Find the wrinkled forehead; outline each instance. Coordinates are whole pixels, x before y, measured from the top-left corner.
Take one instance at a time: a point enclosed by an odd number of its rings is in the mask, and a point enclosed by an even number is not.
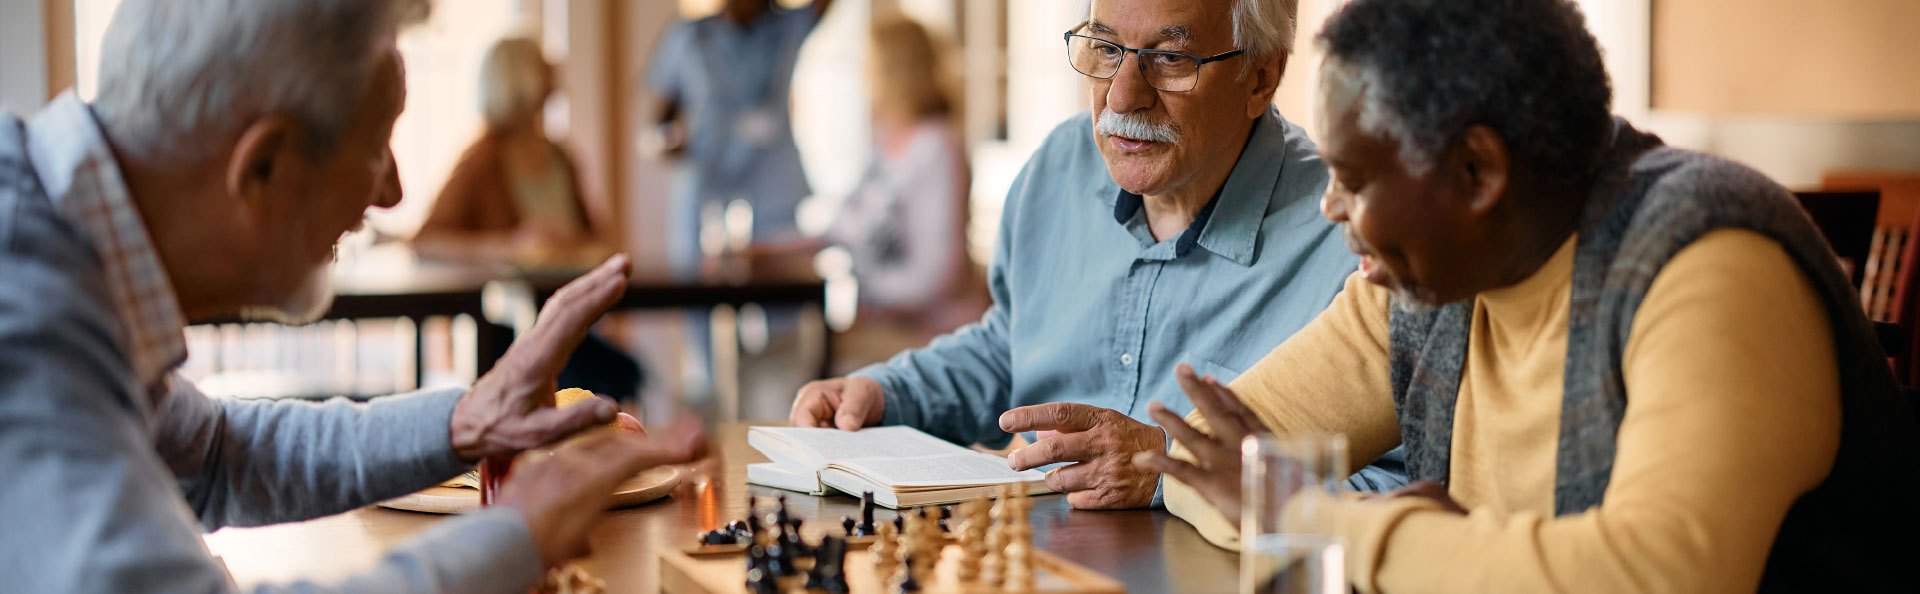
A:
[[[1231,0],[1090,0],[1087,13],[1087,31],[1096,34],[1138,37],[1141,41],[1215,44],[1226,45],[1232,42]]]

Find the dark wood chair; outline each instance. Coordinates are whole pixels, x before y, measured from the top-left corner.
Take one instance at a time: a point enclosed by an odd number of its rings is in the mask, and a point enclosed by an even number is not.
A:
[[[1862,286],[1868,274],[1870,256],[1876,247],[1884,249],[1875,233],[1880,195],[1878,191],[1808,191],[1794,193],[1840,260],[1842,267],[1850,276],[1855,287],[1862,287],[1863,306],[1869,305],[1869,290]],[[1888,272],[1875,269],[1876,277]]]

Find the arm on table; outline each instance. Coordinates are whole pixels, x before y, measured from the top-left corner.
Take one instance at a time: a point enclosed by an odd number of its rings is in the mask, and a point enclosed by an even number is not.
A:
[[[1620,429],[1614,470],[1602,505],[1582,513],[1550,518],[1531,513],[1500,514],[1486,509],[1460,516],[1402,504],[1345,503],[1349,541],[1377,545],[1349,550],[1350,575],[1362,590],[1401,593],[1474,591],[1581,592],[1751,592],[1756,588],[1778,527],[1792,503],[1826,477],[1838,447],[1840,420],[1837,369],[1827,313],[1801,271],[1776,243],[1747,231],[1717,231],[1684,249],[1660,272],[1636,316],[1623,359],[1628,404]],[[1454,552],[1476,551],[1465,561]]]
[[[1389,291],[1368,283],[1358,273],[1349,276],[1345,288],[1324,312],[1234,381],[1230,387],[1273,433],[1341,433],[1349,440],[1349,468],[1362,468],[1400,443],[1400,434],[1391,392],[1387,350]],[[1239,526],[1230,522],[1192,486],[1168,476],[1163,487],[1167,510],[1193,524],[1207,540],[1225,548],[1238,548]],[[1187,447],[1176,442],[1169,455],[1175,459],[1191,462],[1197,459]],[[1207,419],[1197,410],[1186,417],[1187,422],[1202,432],[1208,431]]]
[[[851,375],[875,380],[885,391],[885,406],[882,424],[906,424],[956,443],[996,441],[1004,436],[999,427],[999,416],[1009,407],[1012,389],[1010,319],[1012,303],[1008,269],[1014,257],[1012,237],[1017,215],[1010,198],[1000,225],[988,278],[993,304],[979,320],[933,340],[927,347],[903,352],[885,363],[869,366]],[[1009,196],[1023,195],[1030,171],[1023,171]]]

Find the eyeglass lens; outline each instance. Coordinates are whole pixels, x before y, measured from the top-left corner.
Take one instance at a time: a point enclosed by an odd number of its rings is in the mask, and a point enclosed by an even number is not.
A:
[[[1190,91],[1195,85],[1200,64],[1197,58],[1177,53],[1141,49],[1138,56],[1148,83],[1156,89],[1172,92]],[[1070,63],[1075,70],[1090,77],[1108,79],[1116,75],[1128,52],[1117,44],[1097,39],[1076,35],[1068,39],[1068,55]]]

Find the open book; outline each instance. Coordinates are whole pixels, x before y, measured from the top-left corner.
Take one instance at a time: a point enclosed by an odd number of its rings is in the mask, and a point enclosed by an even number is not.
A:
[[[877,504],[892,508],[947,504],[993,495],[999,485],[1012,484],[1030,494],[1048,493],[1043,472],[1033,470],[1018,472],[1011,470],[1003,457],[958,446],[907,426],[888,426],[849,432],[836,429],[753,427],[748,430],[748,443],[774,461],[748,465],[748,483],[820,495],[829,488],[855,495],[872,490]]]

